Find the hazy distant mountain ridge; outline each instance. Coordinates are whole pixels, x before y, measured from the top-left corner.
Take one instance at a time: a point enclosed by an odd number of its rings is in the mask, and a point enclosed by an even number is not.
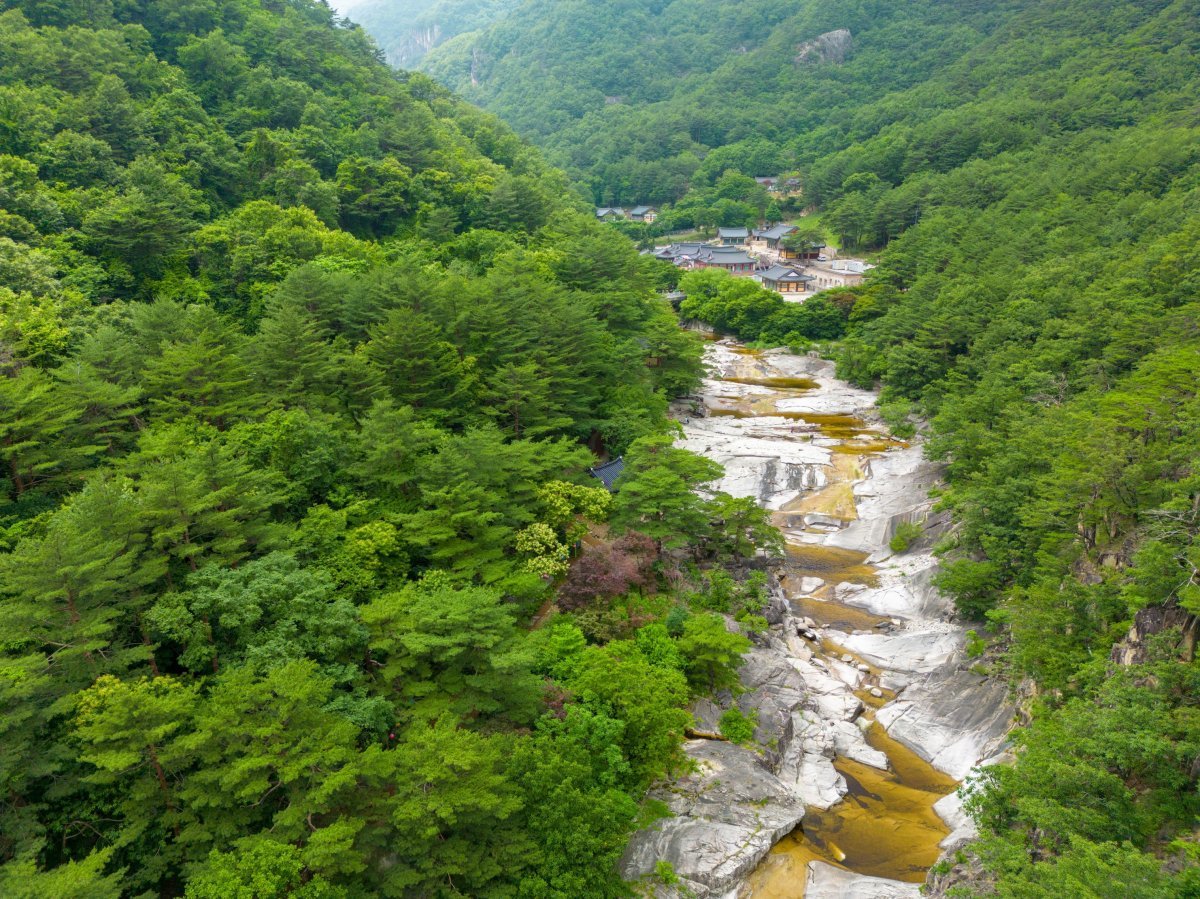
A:
[[[391,64],[400,68],[418,68],[431,50],[454,37],[476,31],[494,22],[519,5],[520,0],[363,0],[347,9],[347,15],[371,33]]]

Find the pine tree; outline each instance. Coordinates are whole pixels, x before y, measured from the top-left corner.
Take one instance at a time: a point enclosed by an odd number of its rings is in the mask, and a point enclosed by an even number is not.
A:
[[[17,499],[30,490],[45,488],[88,470],[98,455],[106,449],[104,443],[96,443],[82,420],[86,408],[81,397],[58,389],[53,378],[38,369],[27,367],[10,377],[0,376],[0,457],[6,470],[9,497]]]
[[[454,718],[447,716],[430,723],[416,722],[405,732],[390,756],[396,793],[390,805],[394,850],[400,862],[386,872],[382,893],[386,895],[430,895],[442,892],[446,885],[461,895],[488,895],[515,873],[513,869],[532,848],[522,839],[516,825],[522,799],[517,788],[505,774],[513,740],[502,735],[485,736],[460,726]]]
[[[384,694],[398,697],[404,718],[430,721],[447,712],[465,719],[505,716],[524,723],[530,719],[541,689],[541,681],[531,674],[532,655],[515,626],[513,609],[504,603],[499,591],[482,588],[455,588],[438,576],[378,598],[362,609],[363,620],[369,629],[372,654],[379,667],[379,678]]]
[[[617,482],[618,490],[615,498],[613,521],[618,527],[640,531],[655,539],[662,547],[675,548],[703,536],[708,529],[708,511],[704,500],[696,491],[722,474],[718,463],[673,446],[673,438],[666,435],[654,435],[634,441],[625,457],[625,470]]]
[[[535,363],[520,365],[506,364],[488,378],[488,387],[485,397],[492,415],[496,417],[499,424],[516,438],[533,438],[545,435],[569,426],[572,420],[560,413],[561,407],[555,397],[550,378],[542,374]]]
[[[366,349],[368,358],[384,371],[384,383],[397,403],[409,405],[434,418],[461,421],[474,405],[476,378],[474,358],[460,356],[458,349],[446,339],[440,328],[426,315],[401,309],[391,312],[385,322],[371,330],[371,340]]]
[[[312,661],[294,660],[262,674],[247,666],[226,669],[196,711],[193,729],[176,739],[172,751],[197,762],[178,793],[196,822],[184,833],[188,843],[197,847],[228,848],[236,838],[268,828],[274,838],[319,852],[325,870],[331,873],[359,872],[365,864],[354,844],[357,832],[365,825],[357,799],[360,781],[380,785],[382,757],[377,747],[363,750],[358,746],[358,727],[326,708],[333,697],[333,681],[320,675]]]
[[[277,300],[269,308],[259,327],[257,338],[253,343],[250,364],[256,385],[288,407],[333,410],[341,406],[338,385],[337,356],[328,342],[329,334],[313,315],[304,310],[294,301]]]
[[[148,363],[141,376],[150,410],[158,418],[169,422],[191,417],[224,429],[262,404],[254,395],[252,374],[240,355],[241,341],[230,326],[212,309],[190,310],[190,333],[184,338],[167,343],[159,355]]]
[[[118,814],[119,825],[105,836],[140,861],[138,869],[131,872],[134,882],[150,887],[177,863],[183,847],[176,842],[192,816],[181,797],[177,781],[191,760],[177,749],[177,736],[190,730],[196,711],[198,689],[169,677],[123,681],[106,674],[77,696],[74,735],[81,744],[80,760],[95,768],[86,780],[112,789],[109,795],[116,797],[110,812]]]
[[[686,658],[689,677],[695,689],[711,692],[733,686],[737,681],[736,671],[741,666],[741,657],[751,646],[749,639],[739,633],[728,631],[724,617],[712,612],[692,616],[685,622],[682,636],[679,641],[679,649]]]
[[[171,576],[197,570],[208,561],[226,565],[236,563],[254,551],[270,549],[281,536],[281,528],[271,520],[270,511],[282,497],[276,473],[256,469],[221,442],[213,431],[179,425],[145,432],[137,453],[126,458],[124,466],[135,482],[151,547],[168,567]]]
[[[9,644],[44,653],[50,671],[63,694],[107,671],[119,671],[138,660],[148,662],[141,632],[139,613],[150,602],[146,592],[163,574],[162,565],[144,554],[143,507],[128,483],[115,477],[96,479],[50,519],[45,535],[23,539],[11,555],[0,557],[1,582],[9,600],[0,606],[0,627],[16,638]]]

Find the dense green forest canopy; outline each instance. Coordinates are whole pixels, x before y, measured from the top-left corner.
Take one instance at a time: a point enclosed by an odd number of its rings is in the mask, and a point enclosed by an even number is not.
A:
[[[902,428],[916,412],[929,420],[929,450],[948,464],[943,504],[957,516],[941,581],[967,616],[984,620],[995,645],[988,661],[1031,695],[1032,725],[1020,732],[1018,762],[991,773],[975,804],[989,886],[1003,896],[1194,896],[1200,701],[1190,640],[1179,638],[1200,611],[1197,370],[1200,366],[1200,142],[1194,97],[1200,94],[1200,24],[1194,2],[1019,0],[1007,3],[554,3],[532,0],[486,30],[450,41],[426,58],[427,71],[510,120],[586,186],[596,203],[667,202],[667,227],[744,224],[785,213],[751,178],[795,171],[803,190],[791,207],[813,206],[842,247],[881,251],[867,286],[820,298],[806,314],[753,286],[706,272],[688,275],[685,311],[755,341],[836,340],[841,374],[864,385],[882,384],[884,414]],[[1140,612],[1141,646],[1109,656]],[[842,27],[851,32],[851,45],[808,43]],[[1155,636],[1155,620],[1175,625]]]
[[[1004,23],[1014,23],[1036,3],[844,2],[754,0],[733,4],[716,0],[623,0],[596,5],[582,0],[530,0],[482,31],[461,35],[431,52],[421,66],[434,77],[499,115],[548,151],[549,156],[589,189],[596,203],[676,203],[692,188],[712,188],[726,170],[749,176],[772,176],[793,171],[887,123],[861,119],[860,110],[883,97],[923,83],[952,65]],[[850,32],[847,45],[808,47],[819,36],[844,29]],[[728,196],[708,199],[743,199],[727,189]],[[944,97],[945,105],[955,105],[957,97]]]
[[[0,13],[0,816],[0,896],[623,896],[615,865],[631,829],[657,812],[640,804],[646,785],[677,764],[690,698],[728,680],[749,639],[724,627],[724,614],[761,629],[762,580],[735,581],[719,566],[776,538],[757,505],[699,489],[719,475],[716,465],[672,447],[666,403],[698,381],[700,348],[655,293],[661,272],[583,210],[561,176],[499,121],[464,104],[424,76],[392,73],[363,33],[311,0],[6,0]],[[616,500],[586,473],[599,447],[626,458]]]
[[[0,895],[620,896],[614,868],[630,829],[656,812],[638,804],[646,784],[676,763],[690,696],[726,682],[747,638],[718,626],[722,614],[760,628],[761,583],[733,581],[720,564],[774,538],[755,505],[697,491],[717,470],[672,446],[665,405],[697,382],[699,349],[652,291],[670,277],[574,200],[569,183],[505,126],[422,75],[391,73],[365,35],[311,0],[2,0],[0,16],[0,671]],[[792,171],[841,244],[880,252],[867,285],[795,306],[746,282],[705,272],[688,275],[686,310],[754,341],[830,342],[845,378],[883,388],[883,412],[900,428],[926,419],[930,452],[948,464],[943,504],[957,515],[940,583],[993,643],[984,661],[1032,697],[1015,765],[991,770],[972,800],[989,891],[1009,896],[1196,896],[1200,671],[1181,632],[1200,611],[1199,367],[1200,363],[1200,30],[1194,2],[815,3],[526,3],[494,24],[446,42],[426,65],[545,145],[598,202],[675,202],[668,224],[740,224],[771,212],[752,176]],[[614,500],[588,482],[589,445],[625,455],[624,487]],[[845,53],[805,43],[842,27],[853,36]],[[1145,639],[1110,659],[1136,615]]]

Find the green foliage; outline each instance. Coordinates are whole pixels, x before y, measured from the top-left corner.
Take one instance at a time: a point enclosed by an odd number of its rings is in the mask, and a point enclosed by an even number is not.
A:
[[[1001,895],[1023,896],[1061,890],[1072,895],[1111,895],[1104,885],[1109,877],[1123,895],[1186,895],[1171,888],[1177,883],[1160,868],[1158,860],[1142,853],[1163,822],[1190,822],[1195,815],[1196,795],[1188,786],[1198,737],[1195,701],[1196,666],[1168,659],[1120,670],[1098,683],[1092,695],[1072,699],[1057,708],[1042,708],[1031,727],[1017,733],[1021,746],[1015,766],[990,768],[967,804],[985,828],[984,857],[999,874]],[[1028,849],[1038,845],[1047,861],[1038,864]]]
[[[901,522],[896,527],[893,535],[889,542],[889,548],[896,553],[902,553],[908,550],[909,546],[921,537],[923,530],[922,525],[912,522]]]
[[[515,627],[514,616],[498,591],[482,588],[457,589],[431,577],[395,593],[385,594],[362,608],[362,618],[370,633],[369,643],[378,665],[379,689],[401,705],[403,717],[429,721],[446,712],[465,717],[507,715],[520,721],[530,719],[541,683],[530,675],[530,654]]]
[[[696,489],[720,476],[720,468],[709,460],[673,446],[673,438],[664,435],[640,438],[630,447],[625,457],[625,469],[617,483],[618,491],[614,505],[613,523],[619,528],[636,530],[653,538],[662,546],[677,547],[692,541],[708,531],[707,505]]]
[[[630,643],[612,643],[603,647],[589,646],[575,662],[565,685],[578,696],[583,705],[625,724],[618,743],[629,764],[626,782],[643,787],[671,769],[678,761],[680,740],[692,717],[684,708],[688,695],[687,681],[682,673],[655,665]]]
[[[656,227],[707,229],[817,207],[822,228],[843,247],[883,248],[867,284],[842,300],[785,304],[750,283],[703,271],[684,276],[685,313],[749,340],[796,345],[838,338],[838,374],[863,387],[884,386],[883,416],[898,437],[910,435],[915,415],[928,422],[928,450],[947,465],[942,506],[958,520],[938,582],[967,617],[995,625],[1010,669],[1075,711],[1112,702],[1094,668],[1139,611],[1197,610],[1197,398],[1197,132],[1188,110],[1197,90],[1195,20],[1180,3],[984,4],[889,3],[834,9],[827,4],[553,3],[537,0],[435,50],[424,64],[440,78],[509,118],[579,179],[596,203],[667,203]],[[1167,838],[1192,826],[1192,813],[1147,798],[1181,768],[1169,758],[1132,770],[1108,747],[1081,762],[1051,722],[1064,712],[1048,707],[1035,713],[1028,748],[1004,783],[1004,803],[1024,820],[1019,841],[988,856],[998,895],[1184,895],[1189,872],[1167,875],[1146,851],[1151,831]],[[795,172],[800,196],[757,194],[745,176]],[[849,28],[854,40],[845,57],[826,58],[806,42],[836,28]],[[1155,719],[1147,743],[1181,739],[1179,723]],[[1113,732],[1142,730],[1138,721],[1111,722]],[[1168,701],[1189,718],[1190,699]],[[1005,829],[992,821],[985,841]]]
[[[339,899],[347,893],[319,877],[304,882],[304,854],[296,847],[267,838],[250,838],[239,842],[237,850],[229,852],[214,851],[189,881],[184,895],[189,899],[222,899],[229,896],[240,898],[298,896],[307,899]]]
[[[679,648],[685,658],[689,680],[696,689],[703,689],[712,692],[735,685],[737,681],[737,670],[741,665],[742,656],[751,646],[749,639],[738,633],[728,630],[725,619],[719,614],[708,612],[691,616],[684,624],[682,635],[679,640]]]
[[[983,654],[987,648],[987,642],[985,638],[981,637],[979,633],[973,629],[966,631],[966,652],[968,658],[977,658]]]
[[[739,278],[715,269],[701,269],[683,275],[679,288],[688,295],[679,309],[685,318],[699,319],[722,331],[731,332],[747,342],[759,342],[769,346],[789,345],[807,340],[833,340],[845,334],[847,313],[823,295],[814,295],[802,303],[787,302],[778,294],[762,287],[751,279]]]
[[[366,895],[624,896],[616,868],[646,785],[675,763],[686,722],[687,684],[675,639],[653,624],[637,642],[589,648],[577,627],[530,628],[572,546],[611,513],[612,498],[587,478],[593,438],[617,450],[668,432],[669,399],[699,383],[701,346],[655,293],[659,276],[624,238],[592,220],[562,178],[505,127],[421,76],[390,72],[364,34],[317,1],[27,0],[0,11],[0,673],[0,894],[20,896],[295,896],[319,899]],[[716,535],[701,506],[684,516],[695,554]],[[653,541],[648,541],[632,572],[649,594],[658,588]],[[624,609],[621,628],[631,636],[654,616]]]
[[[732,742],[747,745],[753,741],[758,717],[757,710],[752,710],[749,715],[744,714],[739,708],[733,707],[723,713],[719,723],[720,733]]]

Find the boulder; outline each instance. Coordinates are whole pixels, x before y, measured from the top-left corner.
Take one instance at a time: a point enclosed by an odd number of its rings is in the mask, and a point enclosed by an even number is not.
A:
[[[634,834],[620,864],[623,878],[632,882],[652,874],[658,861],[667,861],[697,899],[715,899],[736,888],[778,840],[795,829],[804,816],[802,797],[767,770],[754,751],[726,742],[698,740],[685,743],[684,751],[696,762],[696,771],[650,793],[653,797],[666,803],[674,815]]]
[[[951,668],[910,685],[903,695],[877,711],[877,719],[890,735],[906,745],[936,768],[961,781],[980,760],[994,755],[1006,741],[1013,714],[1004,683],[983,678],[968,671]]]
[[[738,707],[747,714],[756,709],[758,713],[758,723],[755,733],[755,741],[762,747],[764,758],[770,768],[775,768],[792,738],[792,713],[802,706],[806,697],[805,681],[787,656],[787,646],[781,641],[773,641],[768,647],[755,647],[745,654],[738,676],[745,691],[738,698]]]
[[[814,861],[809,863],[807,879],[804,895],[806,899],[916,899],[921,896],[920,885],[857,874],[822,862]]]

